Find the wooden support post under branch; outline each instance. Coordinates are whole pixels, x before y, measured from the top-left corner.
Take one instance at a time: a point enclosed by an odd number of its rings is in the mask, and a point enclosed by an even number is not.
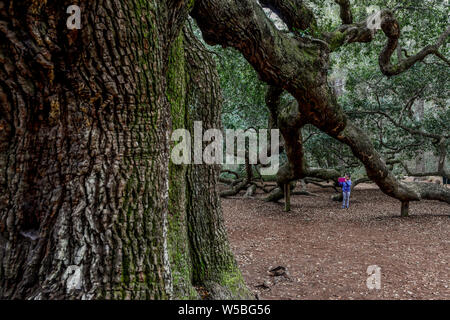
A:
[[[288,183],[286,184],[284,184],[284,192],[285,210],[283,211],[288,212],[290,211],[290,184]]]
[[[408,217],[409,215],[409,201],[402,201],[401,206],[401,216],[404,217]]]

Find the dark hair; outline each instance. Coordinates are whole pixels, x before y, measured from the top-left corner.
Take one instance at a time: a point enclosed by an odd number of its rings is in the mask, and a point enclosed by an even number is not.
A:
[[[347,177],[351,178],[351,175],[348,173],[346,173],[345,176],[349,176]]]

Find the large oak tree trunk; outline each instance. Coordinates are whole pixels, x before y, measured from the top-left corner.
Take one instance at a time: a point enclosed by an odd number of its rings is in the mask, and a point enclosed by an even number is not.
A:
[[[185,165],[170,164],[170,177],[169,244],[175,297],[192,297],[197,295],[192,289],[192,285],[198,289],[203,299],[253,298],[251,292],[246,288],[228,243],[217,186],[220,169],[220,165],[195,164]],[[173,129],[188,128],[192,139],[191,144],[194,147],[194,121],[201,121],[204,131],[211,128],[222,129],[221,121],[222,99],[216,67],[211,55],[194,35],[190,27],[186,26],[173,46],[170,59],[171,65],[168,75],[168,94],[172,107]]]
[[[187,174],[187,180],[189,195],[187,206],[189,237],[193,263],[193,277],[194,283],[204,287],[207,291],[209,298],[222,299],[237,297],[250,299],[252,295],[245,286],[241,275],[229,246],[223,219],[219,193],[217,188],[221,165],[188,165]],[[222,129],[221,118],[222,98],[217,70],[211,55],[195,37],[190,28],[185,28],[185,51],[189,81],[187,126],[193,132],[194,121],[202,121],[204,131],[212,128],[217,129]]]
[[[170,295],[170,270],[166,256],[166,234],[168,174],[166,165],[168,157],[169,104],[165,96],[165,70],[167,66],[167,47],[172,39],[159,31],[168,29],[167,20],[157,21],[154,17],[165,13],[168,9],[150,2],[143,9],[138,1],[86,1],[80,4],[82,16],[82,30],[68,30],[64,24],[68,16],[64,10],[71,4],[57,1],[39,2],[8,1],[1,11],[1,54],[3,61],[1,81],[2,113],[4,120],[2,135],[2,172],[1,232],[3,239],[1,254],[1,297],[6,298],[109,298],[116,297],[139,298],[164,298]],[[146,19],[141,19],[141,10],[147,10]]]
[[[173,102],[184,98],[182,82],[169,89],[167,82],[173,81],[168,74],[169,69],[184,74],[170,57],[176,52],[177,38],[191,5],[181,0],[164,1],[112,0],[81,1],[82,30],[68,30],[66,26],[66,9],[73,1],[2,1],[0,8],[0,167],[0,298],[63,299],[124,298],[141,299],[199,297],[193,288],[193,272],[197,267],[193,252],[201,257],[203,247],[189,248],[186,240],[197,235],[195,223],[188,226],[184,201],[189,202],[190,190],[185,180],[173,178],[175,173],[173,166],[169,169],[171,114],[179,115]],[[220,248],[227,246],[226,237],[209,240]],[[187,188],[182,199],[177,193],[169,193],[169,183],[173,190]],[[220,210],[209,212],[219,222]],[[235,267],[234,261],[229,260],[228,267]],[[223,234],[223,225],[218,224],[219,232]]]

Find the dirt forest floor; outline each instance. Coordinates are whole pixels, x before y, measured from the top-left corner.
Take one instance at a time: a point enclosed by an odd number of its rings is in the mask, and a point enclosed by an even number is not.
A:
[[[260,200],[260,194],[251,199],[236,198],[222,200],[225,221],[232,248],[247,284],[260,299],[450,299],[450,205],[434,201],[423,201],[410,204],[410,217],[400,218],[400,203],[384,194],[373,185],[363,184],[356,187],[352,194],[349,209],[340,209],[340,203],[330,200],[334,191],[308,185],[308,190],[318,196],[292,196],[290,213],[283,212],[283,199],[278,203],[267,203]],[[380,268],[381,288],[369,290],[367,286],[368,267],[374,265]],[[286,273],[276,277],[268,271],[280,266],[286,268]]]

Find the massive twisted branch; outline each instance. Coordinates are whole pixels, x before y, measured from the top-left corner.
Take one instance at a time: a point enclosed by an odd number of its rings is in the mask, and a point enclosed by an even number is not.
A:
[[[279,128],[283,138],[286,154],[288,158],[288,162],[280,168],[277,174],[277,183],[279,187],[272,192],[266,199],[266,201],[277,201],[282,198],[284,192],[282,186],[289,183],[294,180],[301,179],[306,177],[315,178],[319,178],[325,180],[337,180],[339,174],[336,170],[317,168],[309,168],[306,163],[304,155],[302,134],[303,120],[299,111],[298,103],[294,102],[283,106],[280,103],[280,97],[283,91],[279,87],[270,86],[266,95],[266,103],[271,113],[271,118],[274,123],[273,126]]]
[[[428,45],[415,55],[409,57],[400,61],[397,65],[392,65],[390,61],[393,54],[397,48],[400,35],[400,29],[398,21],[395,18],[392,12],[388,10],[384,10],[381,14],[381,27],[388,39],[388,42],[380,54],[379,63],[381,70],[384,74],[390,76],[397,75],[405,71],[418,62],[423,60],[427,55],[434,54],[441,58],[442,56],[438,51],[438,49],[445,41],[450,34],[450,27],[442,34],[434,45]]]
[[[231,46],[239,50],[259,74],[263,81],[287,91],[297,99],[297,109],[291,108],[281,130],[286,141],[286,149],[289,154],[289,148],[299,148],[291,145],[300,141],[291,137],[299,137],[299,129],[306,123],[312,124],[324,132],[349,146],[356,157],[364,164],[369,178],[376,182],[383,192],[404,202],[430,197],[430,193],[420,189],[410,187],[396,179],[374,148],[369,138],[364,132],[349,121],[336,101],[336,97],[327,82],[327,76],[329,57],[329,49],[321,44],[306,38],[292,37],[279,31],[267,17],[262,9],[256,2],[249,0],[197,0],[191,14],[196,20],[203,34],[204,39],[210,44],[220,44],[224,46]],[[289,133],[282,132],[289,129]],[[444,193],[449,190],[440,190]],[[286,140],[287,135],[291,136]]]

